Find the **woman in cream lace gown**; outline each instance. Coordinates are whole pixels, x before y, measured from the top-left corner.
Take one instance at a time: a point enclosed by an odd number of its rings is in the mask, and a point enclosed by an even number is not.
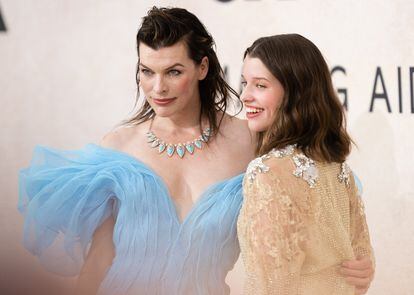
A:
[[[246,50],[243,69],[244,89],[241,97],[246,107],[249,128],[259,134],[257,149],[258,157],[249,164],[244,180],[244,200],[238,222],[238,234],[247,275],[245,294],[309,294],[322,295],[363,294],[367,288],[356,288],[348,283],[340,273],[339,269],[343,261],[354,259],[359,256],[373,257],[363,206],[353,174],[345,161],[350,151],[352,141],[346,131],[343,109],[334,91],[327,65],[320,52],[314,44],[300,35],[293,34],[265,37],[257,40]]]

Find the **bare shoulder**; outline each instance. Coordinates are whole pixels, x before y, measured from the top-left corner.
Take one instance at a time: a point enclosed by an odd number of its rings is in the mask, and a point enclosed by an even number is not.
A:
[[[133,127],[120,126],[120,127],[114,129],[107,133],[102,139],[100,143],[101,146],[108,148],[116,149],[120,149],[128,142],[131,137],[131,133],[133,133],[135,128]]]
[[[222,129],[224,136],[233,138],[231,139],[236,140],[238,144],[242,144],[243,146],[248,145],[254,145],[256,141],[255,134],[251,132],[248,127],[247,121],[236,117],[225,114],[222,125]]]
[[[226,114],[223,121],[222,125],[220,129],[221,138],[224,146],[228,149],[233,158],[239,159],[246,167],[250,160],[254,158],[254,156],[256,145],[256,138],[254,134],[250,132],[246,121]]]
[[[131,126],[120,126],[112,130],[105,135],[102,139],[100,143],[102,147],[113,149],[121,151],[127,151],[131,145],[135,145],[135,141],[140,138],[142,138],[145,131],[145,123]]]

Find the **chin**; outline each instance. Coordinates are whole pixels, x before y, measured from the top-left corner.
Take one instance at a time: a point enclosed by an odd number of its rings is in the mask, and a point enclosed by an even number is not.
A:
[[[163,117],[169,117],[175,114],[176,112],[175,108],[170,108],[166,107],[166,108],[155,107],[154,109],[153,107],[154,113],[155,111],[156,116]]]
[[[266,124],[263,124],[259,122],[255,122],[250,120],[248,120],[248,127],[250,131],[256,132],[256,133],[265,131],[268,127]]]
[[[158,117],[167,118],[171,116],[170,112],[155,110],[154,111],[156,116]]]

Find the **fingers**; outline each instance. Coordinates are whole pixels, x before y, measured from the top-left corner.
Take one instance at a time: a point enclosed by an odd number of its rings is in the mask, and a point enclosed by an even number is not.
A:
[[[371,268],[367,268],[362,270],[356,269],[346,268],[342,267],[341,269],[340,267],[340,272],[343,276],[348,277],[364,278],[371,277],[372,273],[373,275],[373,271]]]
[[[340,269],[340,273],[344,276],[346,281],[350,284],[356,287],[355,292],[358,295],[366,293],[373,278],[374,269],[373,269],[371,260],[367,257],[358,257],[357,260],[353,260],[345,261]]]
[[[354,260],[350,260],[343,262],[342,266],[349,268],[363,270],[363,269],[372,268],[372,261],[367,257],[358,257],[358,259]]]
[[[340,269],[340,273],[344,276],[346,281],[351,285],[355,286],[355,295],[361,295],[366,294],[367,291],[373,278],[374,271],[371,259],[367,257],[363,257],[359,256],[356,260],[351,260],[345,261]]]
[[[347,283],[354,286],[358,288],[368,288],[371,281],[371,278],[369,277],[362,278],[350,277],[346,277],[345,279]]]
[[[369,286],[365,288],[360,288],[356,287],[355,290],[355,295],[360,295],[367,294],[365,293],[369,290],[368,289]]]

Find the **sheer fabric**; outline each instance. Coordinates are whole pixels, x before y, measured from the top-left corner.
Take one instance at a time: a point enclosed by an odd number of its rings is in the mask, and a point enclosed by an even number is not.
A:
[[[229,289],[224,279],[240,254],[236,233],[236,220],[241,206],[243,174],[212,185],[205,191],[183,222],[179,222],[174,205],[161,178],[145,164],[126,154],[90,144],[80,151],[60,151],[44,147],[36,147],[31,166],[21,171],[19,209],[25,217],[24,232],[24,246],[41,260],[47,269],[63,275],[77,275],[83,264],[94,232],[111,214],[116,219],[113,236],[116,254],[113,263],[100,287],[99,294],[229,294]]]
[[[363,205],[350,170],[345,164],[316,162],[290,147],[291,150],[273,151],[269,154],[255,160],[250,165],[244,181],[244,200],[238,222],[238,232],[242,256],[246,272],[245,294],[308,294],[329,295],[354,294],[354,287],[346,283],[344,278],[338,272],[340,265],[344,260],[353,259],[358,255],[367,255],[373,258]]]

